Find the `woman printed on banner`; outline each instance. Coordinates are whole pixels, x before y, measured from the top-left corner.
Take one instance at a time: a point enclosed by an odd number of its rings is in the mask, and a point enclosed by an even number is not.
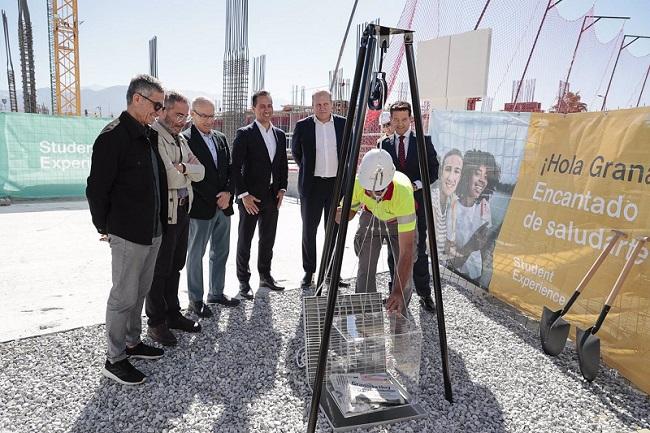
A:
[[[450,265],[461,274],[475,281],[481,279],[486,262],[491,263],[491,258],[486,256],[492,251],[488,244],[488,233],[492,224],[489,200],[499,182],[500,174],[500,169],[491,153],[478,150],[470,150],[464,153],[462,171],[457,190],[458,200],[450,204],[450,209],[447,215],[447,241],[446,250],[450,257]]]
[[[458,198],[456,194],[456,190],[461,176],[463,165],[463,156],[459,149],[452,149],[444,155],[439,166],[439,174],[438,178],[431,186],[431,195],[439,263],[445,266],[448,258],[445,249],[445,245],[447,238],[447,213],[451,206]]]

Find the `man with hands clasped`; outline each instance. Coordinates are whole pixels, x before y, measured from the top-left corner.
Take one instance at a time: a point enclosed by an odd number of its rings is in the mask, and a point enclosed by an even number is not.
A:
[[[252,108],[256,119],[250,124],[239,129],[233,142],[232,182],[235,186],[240,216],[238,231],[237,254],[237,276],[240,283],[240,295],[246,299],[254,299],[250,282],[251,271],[249,267],[251,243],[256,227],[259,227],[259,238],[257,268],[260,276],[260,286],[277,291],[285,290],[271,277],[271,264],[276,233],[279,210],[287,187],[288,177],[288,167],[286,149],[286,137],[283,131],[272,125],[273,104],[270,92],[261,89],[252,96]]]
[[[215,114],[215,107],[212,101],[204,97],[197,97],[191,103],[192,126],[183,133],[193,153],[205,167],[205,176],[201,182],[193,182],[194,200],[190,214],[189,244],[187,262],[189,309],[201,317],[212,317],[212,311],[203,301],[203,257],[208,241],[210,242],[209,285],[207,304],[220,304],[227,307],[233,307],[239,305],[239,300],[224,296],[225,268],[229,253],[230,237],[230,217],[233,213],[232,204],[233,187],[231,183],[231,157],[225,135],[213,129]]]

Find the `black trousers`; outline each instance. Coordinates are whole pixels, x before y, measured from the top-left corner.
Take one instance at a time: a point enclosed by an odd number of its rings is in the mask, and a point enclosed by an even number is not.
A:
[[[426,221],[423,204],[418,203],[416,214],[417,218],[417,258],[413,268],[413,278],[416,291],[419,296],[431,296],[430,276],[428,256],[426,248],[427,240],[427,230]],[[388,263],[391,279],[388,287],[392,287],[392,281],[394,273],[394,258],[390,247],[388,250]]]
[[[166,231],[163,235],[155,266],[153,279],[151,288],[146,298],[145,310],[148,317],[148,326],[157,326],[180,315],[180,306],[178,298],[178,293],[180,273],[185,264],[188,241],[189,223],[189,217],[187,211],[187,205],[178,206],[177,219],[177,224],[169,224]]]
[[[271,263],[273,255],[273,248],[275,240],[277,227],[278,215],[277,201],[276,194],[269,188],[264,197],[256,197],[261,200],[257,205],[259,209],[259,213],[255,215],[248,214],[241,200],[238,204],[239,212],[239,219],[237,249],[236,264],[238,281],[247,283],[250,279],[251,274],[249,266],[251,245],[256,227],[259,227],[259,234],[257,269],[261,277],[269,276],[271,272]]]
[[[328,178],[314,177],[312,187],[309,194],[301,197],[302,239],[302,256],[303,268],[306,273],[316,273],[317,250],[316,238],[321,219],[324,213],[325,226],[327,225],[329,213],[332,203],[332,196],[335,180],[337,178]]]

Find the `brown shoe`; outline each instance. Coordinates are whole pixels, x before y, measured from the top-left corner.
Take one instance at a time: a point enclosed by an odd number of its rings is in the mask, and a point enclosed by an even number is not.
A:
[[[177,344],[177,340],[173,333],[168,328],[167,324],[163,323],[163,324],[155,326],[149,326],[147,330],[147,334],[152,340],[165,346],[174,346]]]

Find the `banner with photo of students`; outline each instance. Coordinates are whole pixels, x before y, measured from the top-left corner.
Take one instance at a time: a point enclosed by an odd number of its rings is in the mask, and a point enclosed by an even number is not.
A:
[[[588,269],[609,240],[612,228],[625,232],[627,237],[619,241],[566,317],[573,324],[585,329],[593,325],[622,268],[637,244],[636,239],[650,233],[650,108],[571,114],[464,113],[432,112],[429,130],[441,162],[441,172],[436,192],[441,191],[441,203],[445,203],[445,259],[449,269],[536,318],[540,318],[543,305],[557,311],[565,304]],[[650,377],[647,373],[650,357],[650,269],[648,263],[649,246],[644,244],[600,332],[603,358],[643,390],[650,393]],[[444,156],[455,150],[462,155],[462,167],[457,168],[459,158],[452,159],[445,171]]]

